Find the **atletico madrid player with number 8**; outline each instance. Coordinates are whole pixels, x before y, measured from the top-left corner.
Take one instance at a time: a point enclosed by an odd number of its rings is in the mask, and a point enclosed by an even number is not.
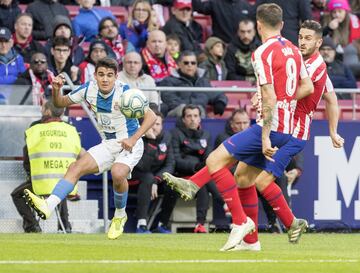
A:
[[[165,181],[187,199],[192,198],[200,187],[207,183],[211,179],[215,181],[218,189],[231,212],[233,219],[233,227],[228,240],[220,251],[227,251],[232,250],[243,241],[244,237],[255,230],[256,223],[247,216],[240,202],[234,177],[227,167],[239,160],[244,166],[250,180],[253,184],[259,171],[263,170],[276,176],[282,175],[286,166],[284,160],[278,160],[274,161],[273,157],[279,148],[286,144],[291,138],[296,100],[305,97],[313,92],[313,85],[308,75],[299,49],[279,34],[283,26],[282,15],[282,10],[277,4],[262,4],[257,9],[257,27],[263,43],[253,54],[252,61],[258,85],[259,108],[261,115],[256,124],[246,130],[236,134],[226,140],[215,150],[209,156],[205,167],[187,180],[174,177],[169,174],[164,174]],[[262,194],[278,212],[284,216],[286,226],[292,230],[298,230],[300,225],[301,232],[307,221],[300,221],[294,217],[283,196],[280,188],[272,181],[267,181],[262,185],[263,189]]]

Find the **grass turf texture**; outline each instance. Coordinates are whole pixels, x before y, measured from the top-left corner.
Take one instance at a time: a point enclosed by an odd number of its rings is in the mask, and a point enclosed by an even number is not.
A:
[[[271,273],[322,272],[326,273],[335,272],[360,272],[360,234],[305,234],[298,245],[288,244],[286,235],[275,235],[261,234],[262,252],[228,252],[224,253],[217,251],[225,242],[228,234],[201,234],[145,235],[125,234],[115,242],[107,239],[105,234],[67,234],[0,234],[0,272],[32,272],[36,273],[49,272],[59,273],[66,272],[76,273],[107,272],[150,272],[184,273],[203,272],[262,272]],[[51,261],[46,263],[36,264],[31,261]],[[189,260],[197,260],[201,262],[189,262]],[[13,260],[13,264],[4,262]]]

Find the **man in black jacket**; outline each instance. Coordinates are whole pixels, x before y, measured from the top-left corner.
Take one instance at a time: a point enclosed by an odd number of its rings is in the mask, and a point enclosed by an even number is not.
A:
[[[33,20],[31,15],[26,13],[21,13],[17,18],[15,24],[15,32],[13,35],[14,44],[14,48],[18,51],[18,53],[22,55],[25,63],[30,63],[31,57],[35,52],[45,52],[44,48],[38,41],[34,40],[32,35],[33,25]]]
[[[158,198],[159,186],[164,193],[164,198],[159,216],[159,224],[156,231],[162,233],[170,233],[168,226],[168,222],[177,200],[177,194],[169,188],[166,183],[162,183],[162,173],[167,172],[174,173],[175,164],[171,140],[171,135],[167,132],[163,131],[163,117],[161,113],[157,111],[154,111],[157,117],[155,122],[151,129],[148,130],[143,138],[144,144],[144,154],[132,173],[133,179],[141,181],[140,182],[137,195],[137,210],[136,215],[138,220],[136,232],[139,233],[151,233],[148,228],[147,224],[149,207],[150,207],[151,200]]]
[[[173,116],[178,117],[182,116],[183,111],[182,111],[186,104],[190,104],[197,105],[201,110],[201,116],[204,117],[206,112],[206,108],[207,104],[211,104],[214,108],[214,113],[217,114],[222,115],[227,104],[227,97],[221,92],[201,92],[197,91],[193,92],[181,91],[176,92],[162,92],[161,95],[162,100],[168,107],[168,116]],[[167,77],[157,84],[159,86],[190,87],[211,87],[210,83],[205,76],[205,70],[197,67],[198,65],[195,52],[190,51],[183,51],[178,60],[178,65],[179,69],[171,74],[171,76]]]
[[[37,52],[32,55],[30,63],[30,67],[23,73],[18,77],[14,84],[17,85],[27,85],[30,87],[19,104],[28,104],[41,105],[43,101],[51,96],[51,91],[49,88],[50,85],[54,76],[52,72],[48,68],[47,60],[45,55],[41,52]]]
[[[175,0],[173,6],[171,9],[173,15],[171,17],[167,22],[163,28],[166,35],[172,34],[176,34],[179,38],[181,42],[181,51],[188,50],[194,51],[198,55],[203,52],[199,44],[202,43],[202,26],[192,19],[192,7],[191,0],[181,1]]]
[[[253,67],[251,61],[251,57],[252,53],[257,47],[261,45],[261,41],[257,38],[256,33],[255,25],[254,21],[248,19],[244,19],[239,22],[239,26],[237,31],[237,35],[233,38],[231,42],[228,46],[226,54],[224,59],[226,66],[228,70],[227,79],[230,80],[243,81],[243,80],[255,82],[255,76]]]
[[[210,0],[206,1],[198,0],[192,0],[193,7],[194,11],[211,16],[212,20],[212,26],[213,36],[218,37],[228,44],[230,42],[236,33],[238,26],[239,22],[244,19],[255,19],[255,8],[249,4],[247,0]]]
[[[350,68],[344,64],[340,58],[336,56],[336,46],[331,37],[324,37],[323,42],[319,50],[327,66],[327,72],[330,79],[335,89],[336,88],[357,88],[356,80]],[[336,92],[338,99],[351,99],[351,94],[347,93],[340,93]]]
[[[28,5],[26,12],[31,14],[33,18],[34,22],[33,31],[33,35],[34,39],[39,40],[46,40],[52,37],[53,31],[53,25],[54,19],[56,15],[63,15],[69,17],[69,12],[64,5],[60,3],[55,0],[38,0]]]
[[[7,28],[12,32],[14,32],[14,27],[15,21],[18,15],[21,14],[21,10],[18,5],[18,1],[16,0],[3,0],[1,1],[0,2],[0,26],[6,27]]]
[[[234,134],[238,132],[242,131],[246,129],[250,126],[250,119],[246,111],[242,108],[234,110],[231,116],[226,123],[225,127],[225,131],[217,136],[215,142],[215,147],[217,147],[224,141]]]
[[[306,0],[294,0],[290,1],[286,0],[256,0],[256,7],[262,4],[269,3],[267,4],[274,3],[278,5],[282,8],[283,12],[283,19],[284,25],[281,31],[282,36],[291,41],[294,45],[298,46],[298,34],[300,29],[301,23],[308,19],[312,19],[311,7],[310,2],[312,1]]]
[[[200,128],[201,119],[200,116],[200,108],[195,105],[186,105],[182,111],[182,118],[178,120],[176,126],[172,131],[172,144],[174,151],[174,156],[176,165],[175,172],[178,176],[190,176],[203,167],[205,164],[206,159],[212,149],[210,143],[210,133]],[[206,233],[207,231],[204,226],[204,225],[209,204],[209,192],[211,192],[214,198],[222,203],[222,198],[218,192],[214,183],[210,182],[198,191],[196,199],[196,226],[194,230],[195,233]]]

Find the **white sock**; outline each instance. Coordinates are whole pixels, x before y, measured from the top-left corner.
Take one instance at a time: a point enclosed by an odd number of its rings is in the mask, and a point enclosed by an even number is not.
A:
[[[126,214],[125,207],[120,209],[115,209],[114,218],[122,218],[126,216]]]
[[[54,195],[50,195],[46,200],[47,205],[51,212],[53,211],[58,204],[60,204],[61,200],[58,196]]]
[[[138,219],[137,226],[138,229],[140,226],[147,226],[147,222],[146,219]]]
[[[160,226],[164,226],[165,225],[161,222],[158,223],[159,228]]]

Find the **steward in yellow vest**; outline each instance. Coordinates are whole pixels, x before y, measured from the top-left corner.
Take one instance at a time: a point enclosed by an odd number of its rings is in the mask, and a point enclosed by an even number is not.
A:
[[[23,149],[24,153],[24,168],[28,176],[27,181],[15,188],[11,194],[15,206],[23,219],[23,227],[25,232],[42,232],[39,224],[30,208],[25,202],[23,197],[25,189],[33,190],[40,195],[50,195],[58,180],[63,177],[67,169],[71,162],[75,161],[79,154],[81,147],[79,135],[74,127],[60,120],[65,109],[55,107],[51,101],[46,101],[42,107],[42,119],[32,123],[25,133],[26,137],[26,144]],[[68,212],[66,198],[59,205],[60,216],[67,233],[71,232],[71,225],[68,219]],[[61,230],[63,228],[59,225],[57,229]],[[76,188],[73,192],[76,192]]]

